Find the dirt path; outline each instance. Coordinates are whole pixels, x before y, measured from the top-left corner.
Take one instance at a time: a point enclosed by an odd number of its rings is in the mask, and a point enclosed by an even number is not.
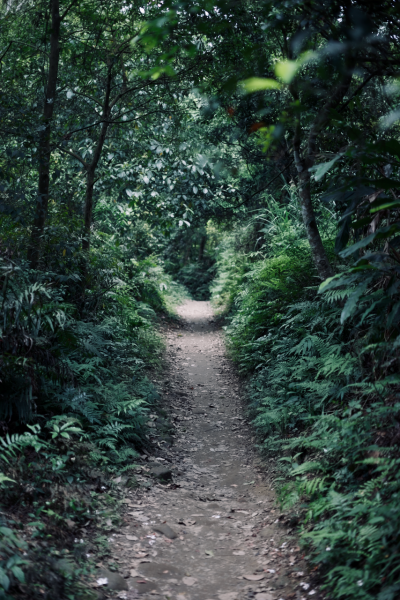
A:
[[[159,441],[156,456],[148,457],[146,468],[173,478],[168,484],[156,484],[147,492],[130,492],[125,499],[126,510],[124,528],[110,537],[114,556],[123,577],[114,576],[116,592],[111,592],[112,597],[187,600],[283,600],[306,598],[311,595],[314,600],[320,596],[308,582],[295,540],[289,527],[280,521],[280,513],[274,502],[270,487],[262,478],[259,459],[253,450],[240,399],[238,382],[225,356],[222,337],[212,322],[212,311],[209,302],[187,301],[178,311],[186,325],[177,329],[169,328],[167,336],[170,371],[163,378],[163,402],[176,426],[173,447]],[[111,574],[102,571],[103,581]]]

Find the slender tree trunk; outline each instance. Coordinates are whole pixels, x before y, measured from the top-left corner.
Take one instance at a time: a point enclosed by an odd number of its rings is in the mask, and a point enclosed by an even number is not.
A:
[[[103,124],[101,133],[95,151],[93,160],[89,166],[88,164],[86,183],[85,205],[84,214],[84,235],[82,245],[83,250],[89,250],[90,246],[90,237],[93,213],[93,192],[95,181],[95,174],[107,134],[108,122],[103,123]]]
[[[93,191],[95,179],[95,168],[94,170],[91,164],[87,172],[86,183],[85,208],[84,211],[84,235],[82,243],[82,248],[85,250],[89,250],[90,246],[90,232],[92,220],[93,210]]]
[[[323,280],[333,276],[334,272],[331,266],[322,241],[316,220],[315,214],[312,203],[310,184],[310,173],[305,161],[298,161],[295,164],[299,172],[299,180],[300,186],[299,193],[301,202],[302,216],[313,258],[319,277]]]
[[[318,135],[330,120],[330,111],[338,106],[348,91],[352,80],[354,64],[351,63],[345,76],[338,86],[334,89],[316,117],[310,129],[305,152],[305,158],[301,158],[301,128],[299,119],[296,120],[295,133],[293,143],[294,162],[298,174],[300,199],[303,219],[314,262],[319,276],[323,280],[335,275],[323,245],[316,220],[315,213],[312,205],[310,168],[315,164],[315,157],[317,149],[317,143]],[[296,86],[292,84],[290,90],[294,99],[299,100]]]
[[[192,247],[191,239],[189,238],[186,243],[185,252],[183,262],[183,266],[185,266],[188,264],[191,251]]]
[[[92,162],[88,165],[87,170],[86,191],[84,217],[84,235],[82,245],[83,250],[89,251],[90,247],[90,236],[93,212],[93,191],[95,180],[95,172],[99,162],[106,138],[108,129],[111,109],[110,100],[110,96],[112,77],[112,67],[110,64],[108,72],[105,97],[102,116],[103,122],[100,134],[94,153]]]
[[[204,253],[207,240],[207,236],[206,234],[202,234],[199,247],[199,262],[202,262],[204,258]]]
[[[46,92],[44,100],[43,119],[43,129],[40,134],[39,142],[38,155],[39,164],[38,171],[38,191],[33,226],[28,251],[28,259],[32,268],[38,268],[40,253],[40,244],[44,229],[48,210],[49,190],[49,178],[51,149],[50,145],[51,121],[53,115],[56,91],[59,64],[60,44],[59,46],[60,30],[60,25],[59,0],[51,0],[51,25],[50,48],[48,78]]]

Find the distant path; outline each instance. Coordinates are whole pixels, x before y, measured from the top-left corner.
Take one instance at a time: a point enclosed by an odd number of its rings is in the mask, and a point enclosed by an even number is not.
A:
[[[129,565],[131,577],[128,581],[130,592],[119,592],[119,598],[143,598],[181,600],[265,600],[320,598],[319,592],[310,595],[304,565],[300,559],[296,539],[290,535],[288,527],[278,522],[279,510],[274,506],[272,493],[263,480],[243,416],[237,379],[227,359],[221,334],[212,323],[212,310],[209,302],[186,301],[179,309],[179,314],[186,324],[184,328],[169,325],[167,333],[169,370],[163,380],[163,404],[176,424],[176,440],[173,446],[159,453],[158,463],[173,468],[173,482],[168,486],[157,484],[136,503],[137,496],[125,501],[131,506],[127,524],[116,538],[115,553],[119,553],[121,567]],[[167,524],[178,536],[172,540],[161,533]],[[167,528],[163,534],[174,536]]]

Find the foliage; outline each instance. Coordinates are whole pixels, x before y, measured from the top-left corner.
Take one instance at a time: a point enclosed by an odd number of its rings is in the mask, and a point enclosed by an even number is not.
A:
[[[215,306],[229,314],[226,332],[231,352],[243,374],[251,376],[251,406],[264,451],[281,458],[280,498],[302,516],[305,542],[335,597],[390,600],[398,595],[398,384],[400,331],[399,266],[399,22],[396,2],[282,0],[215,0],[144,3],[119,0],[45,1],[2,2],[0,13],[0,259],[2,292],[0,303],[0,403],[2,504],[34,519],[28,533],[43,539],[69,518],[94,518],[82,488],[92,469],[99,471],[96,495],[101,495],[101,478],[129,470],[138,451],[148,443],[145,420],[158,395],[145,373],[159,363],[163,346],[154,327],[189,290],[194,298],[207,299],[211,291]],[[17,524],[4,523],[0,571],[2,589],[23,589],[20,570],[33,577],[34,589],[42,584],[14,552]],[[57,577],[53,596],[72,595]],[[66,509],[63,494],[69,485],[75,491]]]
[[[157,402],[158,394],[146,375],[146,370],[158,367],[163,348],[162,343],[155,331],[157,314],[167,315],[181,293],[151,255],[141,259],[133,258],[128,244],[116,246],[113,237],[105,231],[94,234],[88,273],[90,287],[86,291],[84,305],[79,300],[80,265],[73,274],[73,258],[68,262],[69,275],[53,271],[39,272],[30,270],[24,261],[2,256],[2,302],[1,306],[2,336],[1,426],[5,436],[0,443],[0,482],[3,514],[31,511],[35,525],[24,522],[21,528],[44,539],[53,538],[55,526],[65,530],[60,539],[61,547],[69,546],[67,522],[82,523],[97,519],[92,497],[90,509],[82,493],[86,482],[98,468],[96,479],[106,489],[113,474],[129,473],[140,449],[147,445],[147,424],[149,412]],[[30,545],[27,561],[9,550],[2,552],[4,560],[1,584],[4,593],[21,585],[31,588],[38,574],[28,566],[43,559]],[[48,566],[49,579],[36,582],[61,597],[70,592],[85,598],[84,589],[80,590],[80,575],[67,581],[55,568],[57,553]],[[2,532],[6,549],[12,547],[16,527],[9,523]],[[49,552],[59,552],[57,545],[49,548]],[[21,572],[30,580],[26,583]]]
[[[194,231],[189,229],[185,231],[180,230],[176,231],[171,236],[164,251],[165,260],[164,265],[166,270],[187,289],[195,300],[208,300],[210,296],[210,286],[215,275],[215,255],[220,235],[217,224],[210,220],[203,226],[198,226]]]
[[[260,436],[262,451],[278,459],[279,473],[276,482],[282,506],[301,517],[303,543],[309,551],[309,558],[318,565],[327,585],[337,598],[394,599],[398,594],[398,524],[399,520],[398,499],[400,481],[398,474],[398,418],[399,412],[396,335],[388,336],[397,308],[389,284],[384,294],[374,271],[361,276],[359,269],[344,270],[343,264],[336,278],[323,284],[319,295],[310,253],[303,244],[304,234],[293,207],[281,208],[270,201],[271,213],[276,216],[263,230],[258,252],[248,250],[260,234],[253,219],[227,236],[221,245],[217,278],[213,288],[214,302],[228,310],[227,338],[233,355],[243,373],[252,374],[249,392],[251,414]],[[356,292],[362,281],[363,292]]]

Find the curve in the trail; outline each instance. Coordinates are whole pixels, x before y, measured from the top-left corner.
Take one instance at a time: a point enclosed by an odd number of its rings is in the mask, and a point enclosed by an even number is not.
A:
[[[178,309],[183,326],[169,326],[166,332],[168,348],[168,367],[162,382],[163,405],[176,424],[175,443],[168,449],[164,443],[156,444],[157,451],[147,461],[149,469],[165,468],[172,471],[172,481],[168,485],[156,484],[148,492],[128,492],[124,501],[127,508],[124,527],[109,538],[114,558],[126,578],[112,597],[187,600],[291,600],[311,597],[315,600],[322,596],[310,586],[295,538],[287,525],[280,520],[280,511],[275,505],[271,486],[264,481],[259,459],[253,450],[250,431],[245,421],[239,394],[239,382],[226,356],[222,336],[214,324],[211,303],[188,301]]]

